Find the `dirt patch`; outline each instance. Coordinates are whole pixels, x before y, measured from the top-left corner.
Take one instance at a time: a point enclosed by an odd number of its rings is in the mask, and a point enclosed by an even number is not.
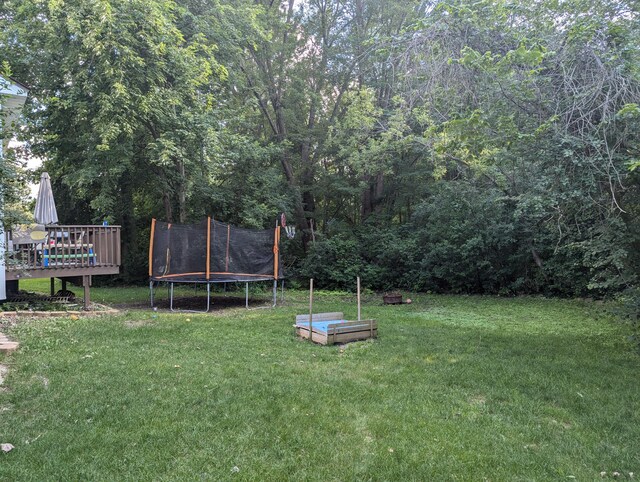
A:
[[[7,311],[0,312],[0,325],[3,324],[7,320],[19,318],[32,318],[55,317],[63,317],[72,316],[81,317],[120,314],[119,310],[117,310],[105,305],[96,304],[92,304],[90,310],[67,310],[45,311],[29,310]]]
[[[477,395],[479,396],[472,397],[468,402],[470,405],[477,406],[484,406],[486,403],[486,398],[481,395]]]
[[[38,381],[42,384],[45,389],[48,389],[49,385],[49,379],[41,375],[34,375],[32,378]]]
[[[206,308],[206,297],[200,296],[190,296],[186,297],[174,297],[173,309],[177,311],[185,310],[204,311]],[[245,297],[223,296],[211,298],[210,308],[210,312],[221,311],[230,308],[245,308]],[[145,302],[135,302],[131,303],[115,304],[114,307],[120,309],[151,309],[149,301]],[[271,307],[272,299],[264,299],[249,300],[249,308]],[[154,300],[154,308],[162,312],[170,312],[170,307],[169,300],[164,299]]]
[[[141,328],[139,327],[149,326],[153,324],[150,320],[125,320],[124,323],[125,327],[134,329],[135,328]]]

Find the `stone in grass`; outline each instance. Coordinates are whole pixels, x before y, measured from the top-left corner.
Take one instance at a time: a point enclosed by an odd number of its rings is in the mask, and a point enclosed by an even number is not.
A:
[[[0,449],[4,452],[7,453],[14,449],[14,447],[12,444],[8,443],[3,443],[0,445]]]
[[[0,344],[0,352],[7,353],[17,350],[19,346],[19,342],[3,342],[1,343]]]

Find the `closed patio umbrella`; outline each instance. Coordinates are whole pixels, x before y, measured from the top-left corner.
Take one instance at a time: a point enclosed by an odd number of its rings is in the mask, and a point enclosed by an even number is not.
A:
[[[58,221],[58,217],[52,190],[50,178],[48,173],[44,172],[41,176],[40,184],[37,198],[35,206],[34,217],[36,223],[46,225],[56,224]]]

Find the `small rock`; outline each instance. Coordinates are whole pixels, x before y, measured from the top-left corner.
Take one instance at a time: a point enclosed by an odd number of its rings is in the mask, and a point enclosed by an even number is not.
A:
[[[234,466],[231,470],[232,473],[238,473],[240,470],[238,466]]]
[[[0,449],[4,452],[7,453],[14,449],[14,447],[12,444],[8,443],[3,443],[0,445]]]

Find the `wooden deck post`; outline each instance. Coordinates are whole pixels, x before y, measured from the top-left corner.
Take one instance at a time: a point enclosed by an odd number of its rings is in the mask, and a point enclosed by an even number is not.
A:
[[[50,296],[52,296],[53,297],[55,293],[55,278],[53,277],[51,278],[50,279]]]
[[[88,311],[89,310],[90,300],[90,294],[91,276],[89,275],[85,275],[81,278],[83,278],[84,298],[84,304],[83,306],[84,310]]]

